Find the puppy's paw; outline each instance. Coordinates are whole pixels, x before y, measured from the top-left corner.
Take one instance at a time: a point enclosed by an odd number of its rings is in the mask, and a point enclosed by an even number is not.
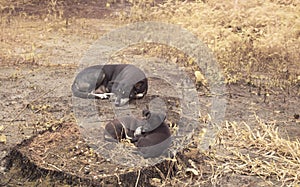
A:
[[[140,136],[142,133],[142,126],[141,126],[137,128],[134,133],[134,137]]]
[[[105,94],[101,94],[100,98],[103,99],[108,99],[110,97],[104,93]]]
[[[95,95],[101,99],[107,99],[109,97],[105,94],[97,94]]]
[[[101,99],[105,99],[109,98],[109,95],[105,94],[106,93],[102,94],[98,94],[92,93],[91,94],[96,97]]]

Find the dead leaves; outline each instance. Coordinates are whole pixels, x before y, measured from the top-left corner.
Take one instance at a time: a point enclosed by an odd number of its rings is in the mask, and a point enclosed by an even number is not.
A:
[[[0,143],[2,143],[6,144],[7,140],[5,135],[0,135]]]
[[[7,140],[6,135],[3,134],[0,134],[0,143],[2,143],[6,144]],[[4,131],[4,126],[2,125],[0,125],[0,133],[2,133],[3,129]]]

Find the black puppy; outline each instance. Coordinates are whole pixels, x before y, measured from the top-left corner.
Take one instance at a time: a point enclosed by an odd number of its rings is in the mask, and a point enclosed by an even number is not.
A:
[[[137,132],[134,140],[136,140],[135,144],[138,148],[144,158],[157,157],[161,155],[166,149],[168,149],[171,144],[171,133],[168,126],[165,122],[166,116],[164,113],[157,113],[151,112],[147,110],[143,110],[143,114],[146,119],[145,118],[146,123],[141,126],[141,134],[140,136]]]
[[[143,112],[145,119],[141,120],[131,117],[123,117],[112,121],[108,123],[105,127],[106,132],[105,133],[105,138],[110,141],[110,137],[117,141],[121,141],[121,139],[128,139],[137,146],[139,150],[141,155],[146,158],[153,157],[158,157],[170,146],[171,142],[171,134],[168,125],[164,121],[167,115],[159,113],[152,113],[147,110]]]
[[[133,65],[127,64],[109,64],[107,65],[97,65],[86,68],[81,71],[76,77],[72,85],[72,91],[74,96],[82,98],[99,98],[104,99],[110,97],[108,96],[113,94],[116,95],[115,106],[121,106],[125,104],[129,101],[133,99],[137,99],[142,98],[146,95],[148,88],[148,82],[146,77],[143,71]]]

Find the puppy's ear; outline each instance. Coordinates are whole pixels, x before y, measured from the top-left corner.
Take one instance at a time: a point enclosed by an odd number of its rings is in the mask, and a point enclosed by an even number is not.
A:
[[[142,112],[142,116],[147,118],[148,119],[149,119],[151,114],[149,110],[148,109],[144,109]]]

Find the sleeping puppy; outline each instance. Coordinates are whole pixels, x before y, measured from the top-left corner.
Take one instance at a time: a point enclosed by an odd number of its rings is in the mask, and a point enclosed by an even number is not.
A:
[[[142,98],[146,95],[148,88],[148,82],[146,77],[143,71],[133,65],[127,64],[108,64],[106,65],[99,65],[91,66],[82,70],[76,77],[72,85],[72,92],[75,97],[86,98],[92,99],[97,98],[105,99],[112,95],[116,95],[115,106],[121,106],[125,104],[129,101],[133,99],[137,99]]]
[[[164,151],[168,149],[171,144],[171,133],[168,126],[165,122],[166,116],[164,113],[157,113],[151,112],[147,110],[144,110],[143,113],[146,123],[136,129],[142,128],[141,129],[141,135],[136,134],[135,140],[136,140],[135,144],[138,148],[141,154],[144,158],[157,157],[161,155]]]
[[[144,158],[157,157],[161,155],[171,144],[171,134],[168,125],[164,121],[167,115],[160,113],[152,113],[148,110],[144,110],[143,114],[145,118],[141,120],[131,117],[124,117],[110,121],[105,127],[105,139],[108,140],[121,141],[121,139],[128,139],[138,148],[139,152]]]

